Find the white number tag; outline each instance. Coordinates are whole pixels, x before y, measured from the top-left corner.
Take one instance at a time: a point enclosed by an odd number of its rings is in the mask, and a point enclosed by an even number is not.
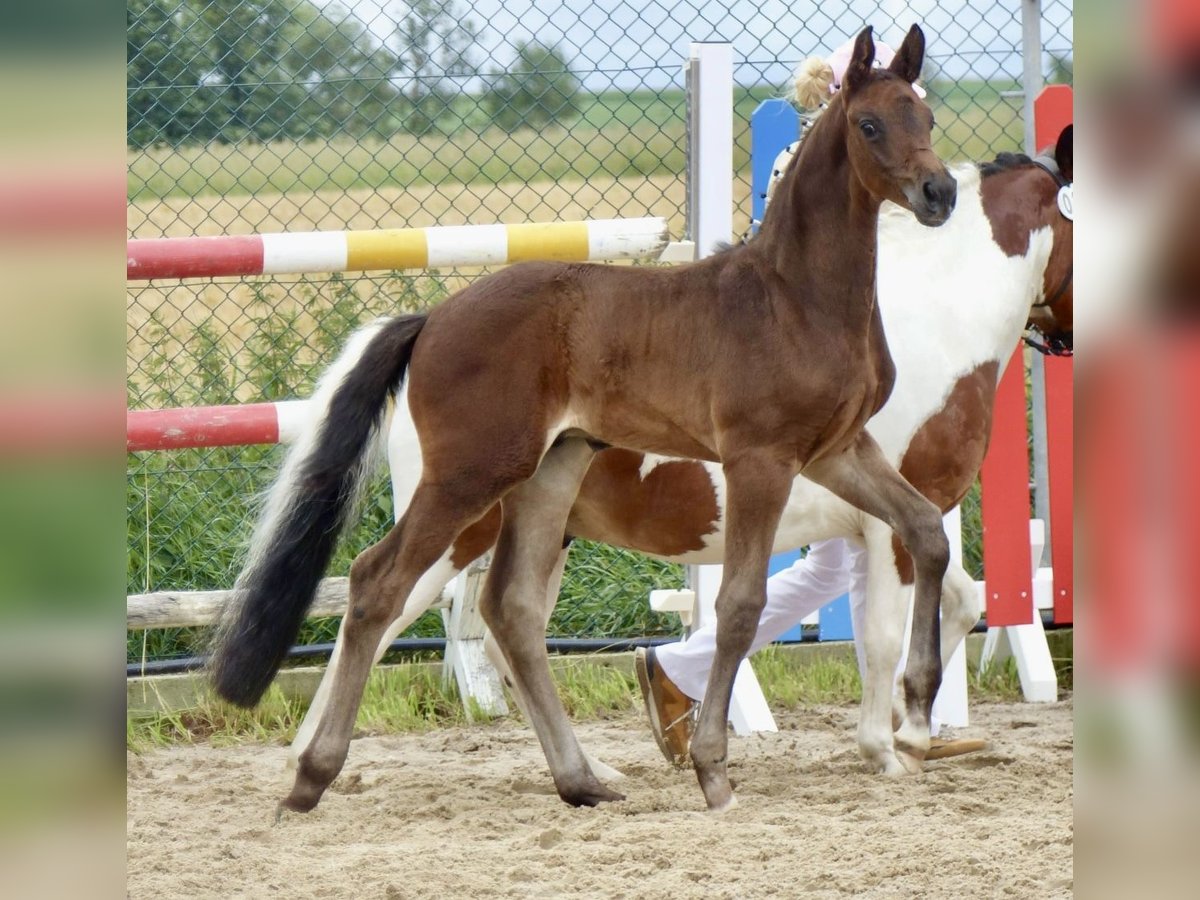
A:
[[[1058,194],[1058,206],[1063,216],[1069,221],[1073,221],[1073,185],[1064,185],[1060,190]]]

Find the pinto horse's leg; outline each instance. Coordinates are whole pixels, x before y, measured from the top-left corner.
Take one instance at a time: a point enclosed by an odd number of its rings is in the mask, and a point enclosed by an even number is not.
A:
[[[948,567],[943,583],[941,617],[941,657],[943,672],[964,639],[979,619],[981,610],[977,588],[971,576],[957,563],[952,562]],[[903,689],[894,692],[893,727],[898,732],[904,724],[906,708]],[[896,754],[901,763],[912,772],[920,769],[921,760],[911,756],[906,747],[897,746]]]
[[[382,540],[359,555],[351,567],[349,601],[340,636],[338,658],[333,668],[326,701],[311,730],[311,738],[297,757],[293,790],[280,806],[301,812],[311,810],[343,767],[365,683],[383,635],[400,614],[404,603],[421,579],[446,554],[453,540],[496,500],[496,496],[464,496],[440,485],[424,484],[419,487],[407,512]]]
[[[724,811],[736,802],[727,775],[727,722],[733,684],[738,666],[751,646],[766,599],[767,569],[774,535],[795,474],[791,458],[786,454],[759,450],[725,455],[724,469],[727,482],[727,546],[724,562],[724,576],[715,603],[718,623],[715,654],[690,751],[696,773],[710,811]]]
[[[863,692],[858,735],[860,754],[876,771],[891,776],[906,774],[907,769],[895,751],[892,715],[896,669],[901,655],[908,610],[908,591],[903,585],[897,571],[892,546],[892,530],[877,519],[870,519],[864,529],[868,564],[863,632],[857,635],[864,653]]]
[[[960,644],[978,622],[981,614],[981,607],[978,590],[974,581],[961,565],[952,562],[947,570],[943,584],[941,625],[942,629],[941,656],[944,669]]]
[[[560,797],[573,806],[588,806],[624,798],[603,785],[591,770],[573,732],[553,682],[545,642],[547,584],[551,579],[562,549],[562,538],[568,514],[594,453],[584,438],[569,438],[556,443],[544,457],[535,475],[509,492],[503,500],[503,524],[480,604],[481,612],[511,668],[511,678],[527,716],[540,741]]]
[[[913,559],[916,579],[912,634],[904,678],[906,716],[895,737],[898,752],[906,754],[914,765],[922,762],[930,742],[929,726],[932,706],[942,675],[939,612],[943,580],[949,561],[949,544],[943,529],[940,511],[911,485],[891,466],[870,434],[862,431],[853,446],[837,456],[822,458],[801,472],[859,509],[884,521],[896,532]]]
[[[978,591],[972,577],[959,565],[952,562],[948,568],[943,582],[941,616],[941,662],[943,671],[951,658],[978,620],[981,612]],[[904,740],[897,740],[896,755],[906,767],[913,771],[919,770],[922,759],[912,756],[910,748]],[[897,733],[902,735],[905,724],[905,699],[897,695],[896,701],[898,709],[895,719]]]

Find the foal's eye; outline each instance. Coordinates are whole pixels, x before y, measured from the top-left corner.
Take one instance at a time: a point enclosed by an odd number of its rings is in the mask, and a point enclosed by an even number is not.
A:
[[[869,121],[864,121],[860,123],[860,129],[867,139],[873,139],[878,136],[879,131],[875,124]]]

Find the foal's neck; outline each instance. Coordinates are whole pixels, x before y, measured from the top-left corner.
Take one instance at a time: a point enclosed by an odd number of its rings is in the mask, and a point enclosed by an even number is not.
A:
[[[784,282],[793,285],[818,285],[819,291],[807,290],[799,301],[808,306],[834,309],[842,316],[871,311],[874,303],[878,216],[881,202],[867,191],[855,175],[846,148],[846,120],[840,96],[833,101],[807,136],[769,205],[759,232],[751,244],[768,260]]]

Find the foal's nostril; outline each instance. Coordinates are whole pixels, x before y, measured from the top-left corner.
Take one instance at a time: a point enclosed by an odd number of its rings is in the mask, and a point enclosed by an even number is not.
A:
[[[933,183],[932,178],[923,183],[923,194],[926,201],[931,205],[937,204],[939,200],[938,193]]]

